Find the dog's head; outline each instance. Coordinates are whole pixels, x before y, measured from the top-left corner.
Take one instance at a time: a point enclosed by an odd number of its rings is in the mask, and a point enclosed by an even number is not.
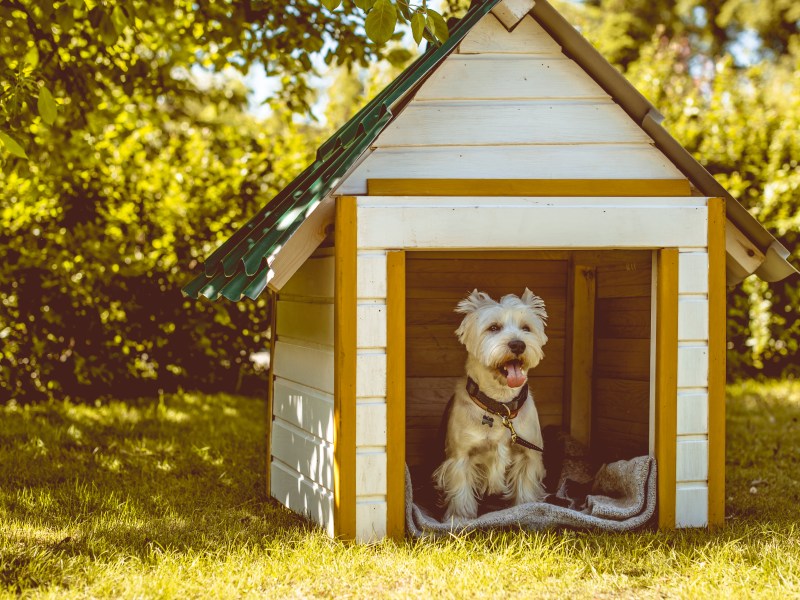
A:
[[[497,382],[512,388],[518,387],[526,383],[528,370],[536,366],[544,358],[543,347],[548,339],[544,331],[547,317],[543,300],[526,288],[522,296],[506,295],[498,301],[493,300],[488,294],[475,290],[457,305],[456,312],[465,315],[455,334],[468,351],[492,376]]]

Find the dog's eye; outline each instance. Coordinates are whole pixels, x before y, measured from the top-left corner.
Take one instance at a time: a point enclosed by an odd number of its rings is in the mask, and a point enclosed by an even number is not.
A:
[[[530,332],[531,330],[529,326],[525,325],[523,325],[522,328],[522,330],[526,332]]]
[[[496,332],[500,330],[501,328],[499,324],[493,323],[488,327],[487,331],[494,332]]]

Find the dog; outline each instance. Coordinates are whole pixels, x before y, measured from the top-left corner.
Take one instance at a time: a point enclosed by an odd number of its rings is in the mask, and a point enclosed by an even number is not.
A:
[[[538,414],[528,386],[527,373],[544,358],[543,347],[548,339],[545,333],[547,315],[543,300],[526,288],[522,296],[506,295],[497,301],[476,289],[456,306],[455,312],[465,315],[455,334],[467,351],[466,378],[460,379],[445,412],[445,459],[433,473],[433,481],[445,508],[444,521],[471,520],[478,515],[479,501],[487,496],[500,495],[513,505],[542,500],[545,494],[542,482],[545,476],[542,449],[543,442]]]

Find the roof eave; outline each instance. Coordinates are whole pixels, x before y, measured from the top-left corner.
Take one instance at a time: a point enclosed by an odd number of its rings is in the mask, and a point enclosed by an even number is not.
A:
[[[765,260],[753,272],[766,281],[778,281],[799,271],[787,260],[791,253],[765,228],[676,140],[662,127],[663,115],[566,20],[545,0],[537,0],[531,14],[548,33],[562,46],[563,52],[584,69],[654,141],[657,148],[663,152],[703,195],[726,198],[726,216],[765,256]],[[728,271],[728,283],[734,284],[742,280],[741,274]]]

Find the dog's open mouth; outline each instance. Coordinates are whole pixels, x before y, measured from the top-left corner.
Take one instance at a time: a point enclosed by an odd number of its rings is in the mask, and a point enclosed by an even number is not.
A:
[[[522,368],[522,364],[520,360],[512,360],[505,363],[498,368],[499,372],[507,379],[507,386],[514,388],[522,385],[527,381],[527,376],[525,372]]]

